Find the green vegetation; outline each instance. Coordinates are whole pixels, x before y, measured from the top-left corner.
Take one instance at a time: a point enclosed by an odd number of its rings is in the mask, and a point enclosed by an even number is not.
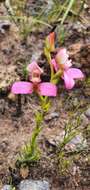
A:
[[[65,146],[73,139],[78,135],[82,133],[84,136],[86,133],[85,139],[87,135],[87,137],[88,137],[90,129],[90,126],[87,126],[87,128],[81,129],[80,126],[82,122],[80,117],[79,115],[76,119],[75,123],[73,125],[72,121],[73,117],[72,120],[70,117],[70,121],[66,124],[65,129],[65,134],[63,140],[58,146],[57,150],[57,154],[56,154],[57,156],[59,171],[61,173],[64,175],[68,173],[69,169],[72,165],[73,164],[75,159],[82,154],[87,150],[85,145],[85,148],[83,145],[79,147],[79,145],[77,149],[73,150],[69,151],[71,150],[65,150]]]
[[[35,14],[33,14],[32,10],[30,11],[28,10],[28,14],[25,12],[26,0],[21,1],[21,0],[14,1],[12,0],[6,0],[5,3],[5,5],[8,11],[8,19],[9,19],[13,20],[19,29],[20,33],[25,40],[29,34],[33,31],[38,30],[44,26],[51,28],[51,31],[56,24],[56,26],[60,26],[59,28],[61,36],[60,39],[61,45],[63,42],[65,37],[66,31],[64,34],[64,25],[63,25],[68,18],[70,19],[68,20],[80,18],[78,19],[82,22],[86,21],[85,20],[85,19],[80,16],[81,11],[82,12],[85,1],[86,0],[82,0],[81,3],[76,2],[78,1],[72,0],[66,0],[59,2],[61,1],[55,0],[51,0],[51,5],[49,9],[49,1],[48,3],[45,7],[38,5],[38,2],[36,2],[36,7]],[[27,8],[28,9],[28,6]],[[33,10],[33,7],[32,8]]]
[[[42,118],[43,120],[42,114],[38,112],[36,115],[35,119],[36,121],[36,126],[33,132],[31,137],[30,142],[26,143],[27,144],[23,146],[21,151],[20,156],[18,160],[19,163],[22,164],[28,164],[36,162],[40,159],[40,150],[38,146],[37,139],[39,134],[40,134],[42,127],[41,129]]]

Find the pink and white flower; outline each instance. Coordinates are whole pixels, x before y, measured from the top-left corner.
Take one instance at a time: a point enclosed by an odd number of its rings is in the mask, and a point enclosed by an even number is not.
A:
[[[57,88],[56,85],[53,84],[49,82],[41,82],[40,76],[43,72],[43,71],[38,65],[35,61],[33,62],[32,63],[28,65],[27,69],[29,73],[30,77],[29,77],[31,82],[22,81],[16,82],[12,85],[11,92],[15,94],[32,94],[34,92],[38,93],[39,95],[46,96],[56,96],[57,92]]]
[[[64,81],[66,89],[72,89],[74,87],[75,83],[75,79],[82,79],[84,78],[84,74],[82,73],[80,69],[75,68],[71,68],[72,64],[70,59],[69,61],[69,56],[66,49],[64,48],[60,50],[59,51],[56,56],[54,60],[53,58],[51,61],[51,65],[52,64],[56,72],[59,70],[63,71],[62,72],[62,76],[61,76]]]

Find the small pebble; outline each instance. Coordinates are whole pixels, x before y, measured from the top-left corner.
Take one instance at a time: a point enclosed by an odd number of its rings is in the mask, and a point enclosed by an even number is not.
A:
[[[11,186],[9,185],[4,185],[2,189],[0,190],[11,190]]]
[[[21,181],[21,182],[19,186],[19,190],[50,190],[49,187],[49,183],[47,181],[33,180],[25,180]]]
[[[81,121],[81,127],[86,127],[88,125],[89,121],[85,114],[83,112],[80,117]]]
[[[0,31],[3,35],[7,29],[8,31],[11,25],[11,23],[7,20],[0,20]]]
[[[51,112],[53,113],[49,114],[45,117],[45,121],[51,121],[51,120],[59,117],[59,113],[57,112]]]
[[[87,143],[86,139],[83,138],[82,134],[79,134],[75,136],[70,142],[66,144],[65,148],[67,151],[71,151],[74,152],[72,151],[82,150],[87,147]]]
[[[90,108],[88,108],[85,113],[85,114],[89,119],[90,117]]]

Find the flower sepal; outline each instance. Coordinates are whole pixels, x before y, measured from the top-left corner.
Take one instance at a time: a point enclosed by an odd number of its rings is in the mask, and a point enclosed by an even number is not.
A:
[[[45,44],[45,48],[50,52],[54,52],[55,50],[55,34],[56,33],[52,32],[46,37]]]

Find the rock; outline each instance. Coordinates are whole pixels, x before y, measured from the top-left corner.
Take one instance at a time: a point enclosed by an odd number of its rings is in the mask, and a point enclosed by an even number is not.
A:
[[[0,113],[3,114],[5,113],[5,101],[6,100],[2,99],[0,101]]]
[[[51,121],[51,120],[59,117],[59,113],[57,112],[53,112],[51,113],[47,115],[46,114],[45,121]]]
[[[9,185],[4,185],[2,189],[0,190],[11,190],[11,186]]]
[[[78,103],[78,98],[74,98],[73,102],[73,106],[76,106],[74,107],[78,106],[79,102]]]
[[[86,29],[86,27],[82,24],[80,23],[82,22],[77,21],[77,22],[73,24],[73,29],[80,33],[83,32],[81,31]]]
[[[90,117],[90,108],[88,108],[85,113],[85,114],[89,119]]]
[[[8,31],[11,25],[10,21],[6,20],[0,20],[0,31],[3,35],[7,29]]]
[[[70,142],[66,144],[65,149],[68,151],[73,151],[71,152],[76,151],[82,150],[87,147],[87,144],[86,139],[83,138],[82,134],[79,134],[75,136]]]
[[[84,9],[85,9],[89,8],[88,4],[85,3],[84,5]]]
[[[48,15],[48,13],[52,8],[54,4],[54,1],[53,0],[49,0],[48,2],[47,0],[47,7],[46,12]]]
[[[1,153],[3,153],[7,151],[8,151],[8,144],[7,140],[4,140],[0,142],[0,149]]]
[[[21,181],[21,182],[19,186],[19,190],[50,190],[49,187],[49,183],[47,181],[33,180],[25,180]]]
[[[56,131],[56,128],[51,129],[49,131],[49,128],[45,134],[45,142],[46,146],[50,148],[50,147],[54,148],[58,147],[59,144],[62,143],[64,138],[65,132],[63,129],[58,129],[58,127]]]
[[[89,124],[89,120],[88,119],[83,112],[80,117],[81,121],[81,128],[85,127]]]

